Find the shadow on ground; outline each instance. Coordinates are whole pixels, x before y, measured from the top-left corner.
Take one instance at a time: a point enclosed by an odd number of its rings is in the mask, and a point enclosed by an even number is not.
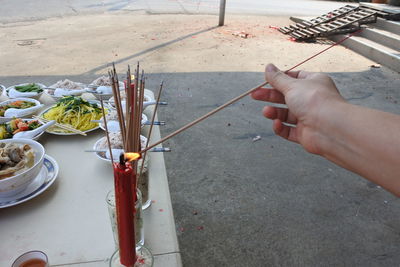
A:
[[[318,157],[305,153],[298,145],[286,142],[273,134],[270,122],[262,117],[260,111],[264,104],[246,98],[163,144],[174,150],[165,156],[180,248],[184,266],[395,266],[400,262],[400,203],[398,199],[371,183]],[[162,79],[166,83],[163,99],[169,102],[168,106],[159,108],[159,119],[167,121],[168,125],[161,129],[163,136],[229,100],[262,81],[264,74],[249,72],[214,72],[210,73],[165,73],[149,74],[147,87],[154,91]],[[354,103],[400,114],[400,81],[390,77],[377,68],[361,73],[331,73],[344,97]],[[0,77],[2,81],[8,85],[29,81],[50,84],[64,78],[88,83],[97,77],[91,75],[74,76],[18,77]],[[261,137],[257,142],[252,140],[257,136]]]

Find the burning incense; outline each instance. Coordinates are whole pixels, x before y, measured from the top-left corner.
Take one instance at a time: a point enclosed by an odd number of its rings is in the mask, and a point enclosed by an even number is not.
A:
[[[259,88],[261,88],[268,84],[268,82],[263,82],[263,83],[234,98],[226,103],[204,115],[182,127],[174,132],[170,134],[153,144],[140,151],[141,154],[145,152],[150,149],[151,149],[169,139],[191,127],[204,120],[221,110],[230,105],[236,102]],[[360,32],[360,30],[349,35],[328,47],[299,63],[288,69],[285,73],[289,72],[312,59],[332,48],[337,45],[342,43],[354,35]]]

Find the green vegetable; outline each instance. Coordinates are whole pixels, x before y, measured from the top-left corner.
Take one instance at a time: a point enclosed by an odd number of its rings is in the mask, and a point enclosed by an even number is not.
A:
[[[39,93],[43,91],[43,89],[38,85],[34,83],[30,84],[29,84],[21,86],[15,86],[15,89],[20,92],[35,92]]]

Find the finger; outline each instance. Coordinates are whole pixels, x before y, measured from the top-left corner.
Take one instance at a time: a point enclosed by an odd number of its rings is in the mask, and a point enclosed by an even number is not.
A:
[[[266,68],[265,75],[266,80],[271,84],[273,88],[279,91],[283,94],[285,95],[290,89],[290,84],[296,81],[296,79],[291,77],[280,70],[272,64],[268,64]]]
[[[263,115],[269,119],[273,120],[278,119],[282,122],[283,122],[291,124],[295,124],[297,123],[297,119],[296,118],[288,109],[284,108],[274,107],[270,106],[266,106],[263,110]]]
[[[293,78],[302,79],[310,78],[309,77],[313,74],[314,74],[313,72],[309,72],[301,70],[297,71],[294,71],[284,72],[289,76]]]
[[[259,88],[252,92],[251,95],[253,99],[258,100],[275,103],[284,104],[285,104],[285,99],[283,94],[277,90],[273,89],[271,89]]]
[[[298,143],[297,135],[296,133],[297,129],[298,128],[286,125],[284,125],[279,119],[275,119],[273,123],[273,129],[276,134],[281,137],[293,142]]]

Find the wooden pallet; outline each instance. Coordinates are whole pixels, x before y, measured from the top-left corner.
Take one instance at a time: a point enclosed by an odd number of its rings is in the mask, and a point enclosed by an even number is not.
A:
[[[280,28],[279,31],[285,34],[289,34],[295,41],[308,41],[320,37],[326,37],[332,35],[353,32],[359,29],[361,24],[375,23],[377,18],[387,15],[387,13],[366,7],[357,6],[357,7],[348,5],[311,20]]]
[[[285,34],[302,29],[304,29],[320,25],[321,24],[326,23],[346,15],[347,14],[359,8],[358,6],[347,5],[345,6],[340,8],[312,19],[308,21],[306,21],[299,23],[294,24],[287,27],[282,27],[278,30]]]

